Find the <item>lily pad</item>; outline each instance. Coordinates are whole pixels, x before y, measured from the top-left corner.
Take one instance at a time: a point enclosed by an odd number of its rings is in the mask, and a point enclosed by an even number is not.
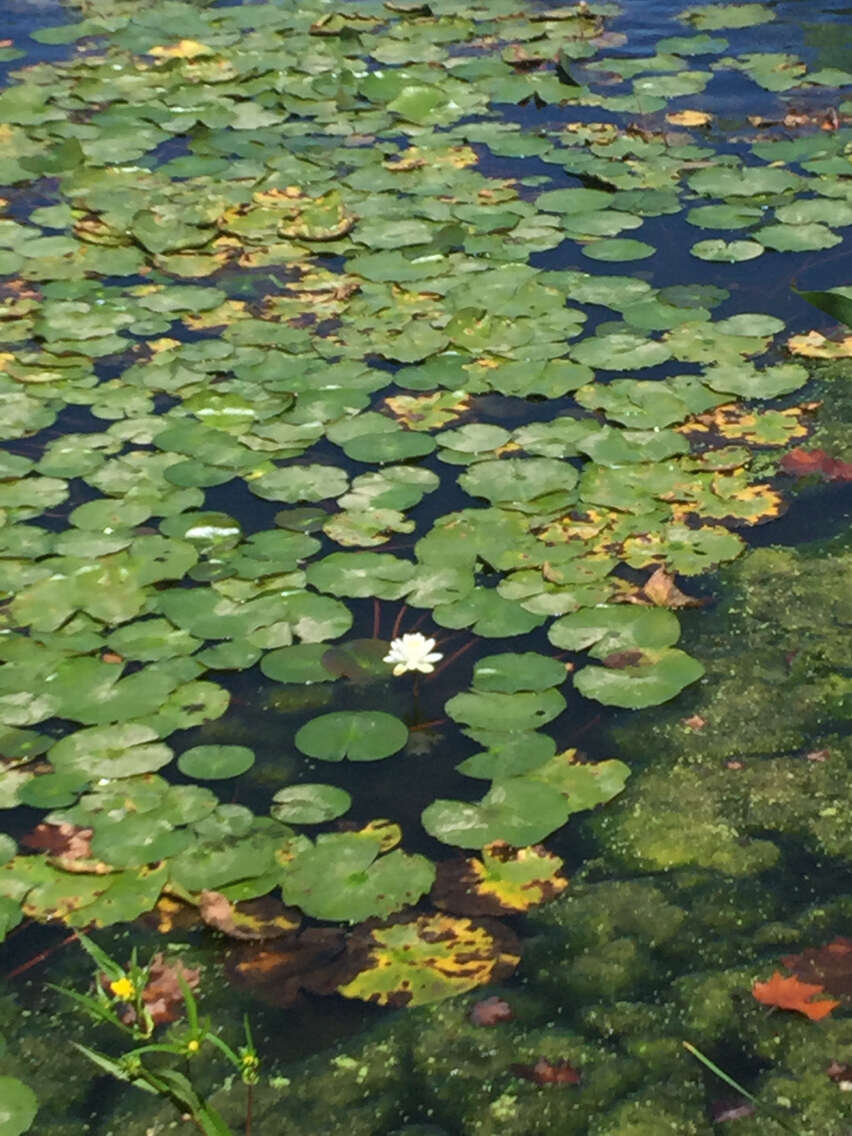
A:
[[[518,948],[507,934],[496,926],[440,914],[420,916],[413,920],[371,929],[362,937],[366,967],[353,979],[338,988],[343,996],[392,1006],[413,1006],[436,1002],[507,977],[519,962]]]
[[[375,916],[385,917],[414,903],[430,888],[434,878],[434,868],[424,856],[408,855],[397,848],[381,856],[378,841],[355,833],[344,832],[319,835],[315,844],[303,837],[287,848],[283,861],[281,882],[283,902],[300,908],[306,914],[318,919],[356,923]]]
[[[524,777],[510,777],[495,783],[478,804],[438,798],[422,812],[421,821],[427,832],[442,842],[466,848],[479,848],[494,841],[502,841],[516,847],[537,843],[565,824],[572,811],[565,799],[543,784]]]
[[[480,858],[444,861],[438,865],[437,877],[430,896],[437,907],[462,915],[500,915],[524,912],[556,897],[564,891],[569,882],[561,873],[562,859],[540,847],[513,848],[505,843],[495,842],[484,847]]]
[[[574,683],[581,694],[604,704],[633,709],[639,709],[661,704],[676,696],[687,686],[701,678],[705,669],[699,661],[674,647],[663,651],[643,653],[639,663],[618,669],[603,667],[585,667],[575,673]]]
[[[201,745],[185,750],[178,759],[178,767],[184,775],[201,780],[213,780],[226,779],[238,776],[251,768],[255,759],[253,751],[247,747],[234,745]]]
[[[0,1081],[0,1136],[21,1136],[29,1130],[38,1111],[38,1101],[34,1092],[18,1078],[10,1076],[1,1076]]]
[[[307,756],[321,760],[337,762],[347,758],[352,761],[371,761],[383,759],[400,750],[408,739],[408,730],[404,723],[393,715],[380,711],[358,711],[353,713],[335,712],[314,718],[299,730],[294,739],[296,747]]]
[[[273,798],[273,802],[270,811],[275,818],[289,824],[314,824],[327,822],[345,814],[351,806],[351,797],[346,791],[335,786],[309,783],[300,783],[278,791]]]

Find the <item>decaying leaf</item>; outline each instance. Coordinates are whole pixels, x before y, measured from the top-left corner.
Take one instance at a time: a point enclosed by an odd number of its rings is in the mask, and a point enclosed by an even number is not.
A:
[[[783,965],[791,970],[799,979],[820,983],[826,992],[840,998],[852,998],[852,938],[838,937],[825,946],[817,948],[808,948],[798,954],[789,955],[782,958]]]
[[[699,607],[704,605],[709,601],[687,595],[676,585],[674,576],[668,573],[664,567],[660,566],[652,574],[635,596],[630,602],[639,603],[645,602],[657,606],[673,609],[689,607]]]
[[[692,716],[682,719],[682,723],[689,729],[694,732],[701,730],[707,724],[704,718],[697,714],[693,714]]]
[[[692,110],[684,110],[666,114],[666,121],[673,125],[688,127],[706,126],[712,121],[712,115],[704,111]]]
[[[792,337],[786,342],[787,349],[791,354],[813,358],[832,359],[852,357],[852,334],[839,340],[831,340],[815,330],[804,334]]]
[[[511,1070],[514,1074],[539,1085],[578,1085],[581,1081],[581,1073],[566,1060],[551,1061],[541,1056],[533,1065],[516,1064],[511,1066]]]
[[[852,1091],[852,1064],[832,1061],[826,1070],[826,1075],[833,1081],[838,1084],[840,1088],[846,1091]]]
[[[226,971],[234,985],[247,990],[264,1002],[281,1007],[292,1006],[304,991],[321,995],[331,994],[339,983],[353,977],[357,969],[346,954],[346,937],[343,931],[335,928],[309,928],[299,934],[267,945],[245,944],[236,948],[226,959]]]
[[[841,1002],[834,1000],[811,1001],[815,996],[824,993],[823,985],[806,983],[795,977],[786,977],[776,970],[767,982],[755,982],[752,988],[752,993],[756,1000],[769,1006],[796,1011],[813,1020],[820,1020],[832,1012]]]
[[[435,914],[374,928],[360,928],[350,936],[350,950],[363,960],[359,974],[338,989],[344,996],[394,1006],[410,1006],[434,1002],[507,977],[519,963],[519,947],[512,932],[495,922]]]
[[[91,849],[93,829],[77,826],[67,823],[56,825],[41,823],[21,841],[25,846],[47,852],[47,862],[68,872],[89,873],[99,875],[110,873],[113,869],[107,864],[93,857]]]
[[[200,968],[186,968],[180,960],[167,963],[163,955],[159,952],[153,956],[150,964],[148,981],[142,992],[142,998],[148,1011],[156,1024],[175,1021],[183,1015],[184,994],[181,988],[181,980],[193,991],[198,988],[200,979]],[[128,1026],[136,1020],[135,1009],[127,1003],[121,1013],[121,1020]],[[98,979],[105,990],[109,988],[109,977],[102,973]]]
[[[451,391],[416,397],[403,395],[387,398],[384,402],[397,419],[407,428],[415,430],[430,430],[437,429],[456,419],[468,409],[470,401],[469,397],[464,391]]]
[[[802,477],[816,474],[827,480],[852,481],[852,463],[833,458],[824,451],[819,449],[810,451],[797,447],[784,455],[778,467],[784,472],[793,476]]]
[[[200,892],[199,909],[204,922],[232,938],[250,940],[261,940],[280,937],[296,930],[302,920],[298,912],[287,908],[270,896],[233,904],[221,893],[210,890]]]
[[[502,1022],[512,1020],[513,1012],[509,1004],[498,996],[492,996],[474,1004],[468,1016],[473,1025],[484,1027],[492,1027]]]
[[[495,915],[525,911],[559,895],[567,886],[568,881],[560,874],[562,860],[539,845],[517,849],[501,841],[494,841],[483,849],[482,858],[456,859],[442,862],[437,867],[437,876],[431,895],[436,905],[442,909],[465,915]]]

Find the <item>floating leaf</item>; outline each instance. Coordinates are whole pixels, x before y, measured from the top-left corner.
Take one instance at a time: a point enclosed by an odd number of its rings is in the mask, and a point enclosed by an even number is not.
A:
[[[487,794],[477,804],[438,798],[423,811],[421,821],[425,830],[441,842],[467,848],[479,848],[497,840],[518,847],[535,844],[563,825],[572,811],[567,802],[542,783],[520,777],[510,777],[500,781],[495,781]]]
[[[638,709],[661,704],[679,694],[682,689],[701,678],[705,669],[699,661],[677,649],[669,648],[661,651],[637,651],[638,658],[627,660],[627,665],[612,669],[605,667],[584,667],[574,674],[574,684],[581,694],[607,705]]]
[[[202,890],[199,897],[199,911],[204,922],[232,938],[240,940],[263,940],[276,938],[290,934],[298,928],[301,921],[298,912],[287,909],[270,897],[233,904],[221,893],[210,890]]]
[[[282,894],[286,903],[300,907],[307,914],[318,919],[356,923],[374,916],[384,917],[416,902],[430,887],[434,878],[434,868],[424,856],[408,855],[398,849],[379,856],[379,842],[372,838],[366,839],[357,833],[332,833],[319,836],[315,844],[304,838],[287,849],[282,872]]]
[[[327,822],[345,814],[351,805],[351,797],[346,791],[334,786],[321,784],[301,783],[278,791],[273,798],[273,802],[270,812],[277,819],[289,824],[313,824]]]
[[[412,921],[373,929],[365,933],[362,940],[366,967],[352,980],[338,989],[344,996],[393,1006],[412,1006],[439,1001],[503,978],[512,972],[519,960],[518,949],[508,934],[496,925],[442,915],[423,915]]]
[[[562,860],[540,847],[514,848],[497,841],[483,848],[481,859],[453,860],[440,862],[431,895],[436,906],[456,914],[473,915],[498,915],[525,911],[558,896],[567,886],[567,880],[560,874]]]
[[[333,712],[313,719],[298,731],[294,740],[298,749],[310,757],[328,761],[341,761],[345,757],[352,761],[371,761],[383,759],[400,750],[406,743],[408,731],[404,723],[392,715],[379,711],[359,711],[355,712]]]
[[[813,1001],[814,996],[824,993],[824,986],[802,982],[798,977],[785,977],[776,970],[767,982],[755,982],[752,988],[752,993],[755,999],[764,1004],[783,1009],[794,1010],[815,1021],[820,1020],[830,1014],[841,1002],[825,999]]]
[[[185,750],[178,759],[178,767],[184,775],[201,780],[212,780],[225,779],[238,776],[251,767],[255,760],[253,751],[247,747],[231,745],[201,745]]]
[[[0,1136],[21,1136],[29,1130],[38,1110],[38,1101],[34,1092],[18,1078],[10,1076],[1,1076],[0,1081]]]

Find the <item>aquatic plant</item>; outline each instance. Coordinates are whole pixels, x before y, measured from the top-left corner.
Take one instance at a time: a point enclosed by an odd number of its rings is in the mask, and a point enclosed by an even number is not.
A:
[[[134,949],[129,965],[123,969],[88,937],[78,931],[79,942],[99,968],[94,979],[94,994],[83,994],[66,988],[60,991],[97,1022],[113,1025],[136,1044],[116,1058],[76,1042],[71,1043],[101,1070],[148,1093],[156,1094],[171,1102],[181,1114],[188,1113],[204,1136],[232,1136],[232,1131],[220,1114],[193,1085],[191,1074],[193,1060],[206,1048],[212,1048],[222,1055],[239,1075],[247,1091],[245,1134],[250,1136],[252,1124],[252,1090],[259,1077],[260,1060],[254,1046],[247,1016],[244,1021],[245,1043],[234,1051],[206,1021],[201,1019],[192,989],[179,964],[170,974],[179,991],[187,1026],[168,1041],[150,1042],[158,1021],[172,1020],[171,1015],[153,1015],[149,1008],[153,1000],[145,996],[150,989],[153,960],[145,966],[139,964]],[[144,1059],[151,1054],[169,1055],[183,1060],[186,1072],[161,1063],[151,1066]]]
[[[678,647],[691,579],[739,556],[745,544],[737,529],[775,519],[785,507],[773,456],[807,439],[814,423],[805,347],[780,320],[731,298],[755,258],[782,275],[803,267],[796,254],[833,248],[852,219],[846,188],[849,108],[833,94],[848,78],[785,53],[741,51],[725,37],[774,20],[765,4],[695,6],[681,13],[682,31],[645,55],[610,55],[610,2],[518,13],[513,2],[405,4],[216,6],[87,0],[84,20],[35,33],[38,41],[84,48],[66,61],[21,70],[0,97],[0,331],[3,398],[0,555],[5,623],[0,648],[0,805],[42,810],[25,850],[0,842],[0,933],[27,917],[93,928],[137,919],[166,897],[207,912],[211,925],[246,932],[250,902],[280,889],[287,906],[262,926],[297,934],[302,915],[346,925],[346,966],[329,988],[384,1002],[452,994],[462,948],[476,951],[478,982],[518,955],[471,915],[410,910],[427,897],[446,905],[454,871],[479,902],[515,912],[561,891],[553,855],[536,846],[580,812],[609,805],[628,782],[623,761],[586,761],[569,732],[568,698],[637,711],[678,698],[707,673],[707,661]],[[352,772],[382,761],[406,785],[405,764],[445,715],[450,721],[435,760],[485,784],[474,801],[464,783],[418,802],[407,825],[470,855],[449,870],[403,848],[395,819],[366,822]],[[659,867],[701,856],[713,840],[717,866],[746,872],[776,856],[771,842],[755,838],[745,853],[709,779],[692,833],[663,832],[656,794],[635,797],[636,831],[612,808],[623,841],[612,851]],[[830,122],[814,110],[798,122],[756,116],[733,141],[704,88],[731,71],[773,96],[805,89],[838,103]],[[703,237],[690,245],[705,282],[671,281],[659,218],[678,217]],[[422,673],[421,713],[388,667]],[[821,291],[819,308],[845,319],[848,288]],[[444,972],[425,950],[436,925],[449,934]],[[250,793],[251,806],[222,801],[207,783]],[[844,357],[845,345],[820,331],[822,357]],[[487,642],[526,636],[519,650],[490,654]],[[406,943],[421,965],[415,978],[398,961]],[[465,636],[451,651],[436,628]],[[674,795],[681,774],[659,774]],[[343,820],[337,831],[297,831]]]

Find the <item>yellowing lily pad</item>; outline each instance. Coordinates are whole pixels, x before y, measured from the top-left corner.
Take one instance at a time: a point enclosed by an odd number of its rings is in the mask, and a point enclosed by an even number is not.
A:
[[[474,915],[499,915],[526,911],[559,895],[569,883],[561,874],[562,860],[539,846],[516,848],[502,842],[493,842],[483,848],[481,858],[443,861],[438,866],[437,876],[431,895],[436,905],[455,914]]]
[[[511,935],[498,925],[443,915],[425,915],[411,921],[374,929],[361,935],[359,944],[364,954],[364,968],[356,977],[338,989],[344,996],[391,1006],[413,1006],[439,1001],[504,978],[513,971],[519,960],[519,953]]]

